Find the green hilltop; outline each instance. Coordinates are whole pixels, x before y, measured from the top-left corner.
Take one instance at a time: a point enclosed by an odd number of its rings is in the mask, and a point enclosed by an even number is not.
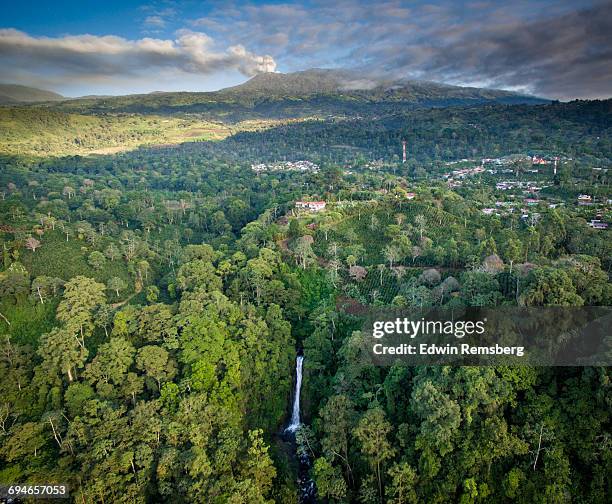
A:
[[[19,103],[40,102],[64,100],[65,98],[61,95],[51,91],[25,86],[13,84],[4,84],[0,83],[0,104],[12,104]]]

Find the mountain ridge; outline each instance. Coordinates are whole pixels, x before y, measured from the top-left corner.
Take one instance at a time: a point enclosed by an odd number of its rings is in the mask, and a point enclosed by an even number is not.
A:
[[[160,92],[119,96],[92,96],[49,102],[44,105],[61,111],[91,115],[113,113],[177,115],[194,114],[208,120],[227,122],[237,122],[248,119],[280,119],[314,117],[376,116],[419,108],[455,106],[468,106],[484,104],[545,104],[551,100],[499,90],[455,86],[433,82],[401,79],[392,79],[385,76],[372,77],[349,70],[318,69],[289,73],[270,73],[260,74],[239,85],[215,91],[201,92]]]
[[[456,93],[472,96],[515,96],[550,101],[545,98],[498,89],[454,85],[432,81],[402,78],[398,79],[363,75],[353,70],[313,68],[306,70],[286,73],[276,72],[260,73],[240,84],[213,91],[167,91],[159,90],[147,93],[131,93],[123,95],[100,95],[92,94],[69,98],[55,92],[39,88],[14,84],[0,83],[0,96],[18,103],[49,101],[96,100],[117,99],[131,97],[182,95],[199,95],[203,97],[238,95],[254,95],[293,96],[344,93],[348,94],[376,92],[396,93],[401,90],[435,90],[439,92]]]
[[[309,70],[287,73],[261,73],[241,84],[216,91],[219,95],[250,94],[265,94],[277,96],[284,96],[294,94],[306,95],[336,93],[355,94],[372,94],[377,95],[384,93],[393,95],[404,92],[423,93],[433,90],[459,96],[460,95],[475,97],[517,96],[547,100],[542,98],[504,90],[454,85],[430,81],[402,78],[393,78],[382,76],[368,76],[352,70],[314,68]]]
[[[0,104],[17,104],[41,102],[52,101],[61,101],[67,99],[59,93],[34,87],[5,83],[0,83]]]

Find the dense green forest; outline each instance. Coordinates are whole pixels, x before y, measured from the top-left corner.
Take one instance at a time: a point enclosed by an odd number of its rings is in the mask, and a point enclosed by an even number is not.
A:
[[[0,483],[66,483],[73,502],[298,503],[305,478],[315,483],[318,502],[392,503],[441,502],[606,503],[611,493],[610,372],[609,367],[377,367],[359,360],[364,310],[381,307],[610,306],[612,302],[612,244],[608,229],[595,229],[593,221],[610,222],[610,100],[539,105],[489,105],[418,109],[366,118],[316,118],[288,123],[249,124],[212,138],[175,145],[148,146],[114,154],[81,156],[69,147],[74,135],[99,135],[124,143],[112,125],[120,123],[130,139],[145,124],[166,134],[162,117],[75,115],[44,109],[62,128],[53,123],[52,158],[38,149],[5,149],[0,171]],[[18,139],[12,125],[1,130],[3,145],[17,145],[24,137],[32,142],[47,130],[37,108],[3,110],[0,119],[20,122]],[[302,425],[293,438],[283,432],[291,412],[296,352],[303,351]],[[318,167],[308,170],[254,171],[250,165],[308,159]],[[323,211],[300,211],[295,201],[326,201]],[[459,167],[484,167],[468,177],[448,175]],[[202,118],[171,117],[173,129]],[[550,163],[535,171],[531,159],[546,155]],[[408,162],[401,163],[401,140],[409,141]],[[591,197],[588,205],[577,204],[580,194]]]
[[[406,139],[413,168],[421,167],[435,161],[482,157],[494,157],[523,152],[543,152],[551,155],[580,156],[591,157],[589,165],[602,166],[612,157],[611,134],[612,100],[600,101],[577,101],[566,104],[527,106],[490,105],[481,107],[451,107],[390,114],[377,118],[356,118],[324,121],[314,120],[284,125],[271,132],[262,131],[257,135],[239,132],[218,147],[233,152],[238,157],[247,155],[262,159],[320,159],[340,163],[348,158],[363,161],[381,159],[398,161],[401,156],[401,140]]]

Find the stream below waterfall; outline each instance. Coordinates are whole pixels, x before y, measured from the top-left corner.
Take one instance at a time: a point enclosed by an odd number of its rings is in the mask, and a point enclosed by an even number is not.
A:
[[[316,489],[314,481],[310,478],[309,473],[312,463],[309,456],[306,452],[299,456],[295,451],[298,464],[298,496],[300,504],[316,504]],[[290,435],[296,447],[297,445],[295,438],[296,433],[301,425],[300,406],[300,399],[304,356],[299,352],[296,358],[296,375],[291,418],[289,424],[285,429],[285,433]]]

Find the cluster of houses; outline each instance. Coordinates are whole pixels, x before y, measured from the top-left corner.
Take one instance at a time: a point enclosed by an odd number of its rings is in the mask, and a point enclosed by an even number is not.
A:
[[[540,191],[544,188],[549,186],[541,186],[532,181],[502,181],[497,183],[496,184],[496,189],[502,191],[517,189],[521,189],[525,193],[534,193]]]
[[[510,164],[513,160],[510,156],[504,156],[506,157],[496,158],[483,158],[481,161],[482,166],[489,165],[493,164],[491,165],[501,166]]]
[[[608,229],[608,223],[604,221],[604,210],[600,206],[600,210],[596,214],[594,218],[587,224],[594,229]],[[577,204],[580,206],[590,206],[595,204],[594,198],[590,195],[584,194],[580,194],[577,198]],[[612,204],[612,200],[607,198],[607,203],[608,205]],[[602,199],[601,204],[605,203]]]
[[[368,161],[364,166],[365,169],[374,170],[379,170],[385,167],[386,163],[381,159],[379,159],[377,160]]]
[[[319,171],[319,166],[316,164],[306,160],[301,160],[297,161],[291,161],[277,162],[269,164],[262,163],[258,164],[252,164],[251,169],[256,173],[268,172],[289,171],[314,172]]]
[[[533,168],[524,170],[529,173],[539,173],[539,166],[553,165],[556,173],[557,165],[561,158],[557,157],[532,155],[534,156],[522,155],[513,155],[499,158],[482,158],[479,168],[468,168],[451,172],[444,175],[444,178],[451,180],[453,179],[461,179],[468,176],[484,172],[494,175],[499,174],[507,174],[515,172],[515,168],[511,166],[517,161],[531,164]],[[444,163],[448,165],[471,161],[466,159]]]
[[[326,201],[295,201],[295,209],[316,212],[320,212],[326,208]]]
[[[555,159],[549,159],[545,157],[541,157],[533,154],[532,159],[532,165],[548,165],[553,163]]]
[[[484,215],[498,215],[496,216],[506,215],[519,211],[521,214],[521,219],[525,220],[530,217],[530,209],[527,207],[536,207],[542,203],[547,203],[548,208],[555,208],[563,203],[552,202],[548,201],[548,202],[536,197],[536,191],[532,191],[524,190],[523,193],[522,199],[515,199],[518,197],[513,194],[509,195],[510,201],[495,201],[495,208],[484,208],[481,210]],[[540,214],[531,212],[532,218],[538,218]]]
[[[535,207],[545,202],[549,208],[555,208],[564,204],[557,202],[546,202],[531,195],[523,197],[522,202],[514,201],[495,201],[495,207],[488,207],[480,209],[482,213],[489,216],[494,215],[498,216],[507,215],[519,210],[521,220],[531,219],[534,223],[539,219],[540,214],[536,212],[531,212],[528,207]],[[608,229],[609,225],[604,219],[604,211],[600,210],[587,224],[593,229],[602,230]],[[591,195],[580,194],[577,199],[578,206],[589,206],[593,204],[593,199]],[[514,186],[503,189],[507,189],[517,187],[513,185]],[[515,198],[515,195],[510,195],[510,198]]]
[[[554,157],[552,161],[542,157],[521,155],[523,156],[509,156],[498,158],[483,158],[480,165],[468,168],[458,169],[442,175],[448,182],[449,187],[453,188],[462,186],[462,180],[468,177],[484,173],[493,175],[502,174],[510,174],[515,172],[515,168],[509,167],[518,159],[527,162],[531,161],[532,165],[550,164],[554,162]],[[468,162],[471,160],[464,159],[445,163],[447,166],[464,162]],[[536,167],[525,171],[532,173],[538,173],[539,171]]]
[[[461,180],[467,177],[477,175],[485,172],[486,170],[481,166],[475,166],[477,167],[459,169],[443,174],[443,178],[448,180],[450,186],[457,186],[456,181],[457,179]]]
[[[536,222],[540,219],[541,215],[539,212],[529,212],[527,208],[518,208],[514,206],[509,206],[508,207],[508,203],[512,205],[512,202],[496,202],[496,206],[499,208],[484,208],[481,210],[483,214],[489,216],[494,215],[499,217],[500,216],[507,215],[516,211],[519,210],[520,214],[520,219],[524,221],[531,219],[532,224]],[[501,205],[506,208],[501,209],[498,207]]]
[[[608,223],[602,219],[604,219],[604,213],[603,209],[597,212],[594,218],[587,223],[591,228],[599,230],[604,230],[608,229]],[[610,201],[608,198],[608,204]]]
[[[529,162],[533,165],[547,165],[554,164],[555,160],[559,161],[560,160],[567,161],[572,159],[570,158],[559,157],[544,155],[541,156],[536,154],[532,155],[524,154],[514,154],[512,155],[504,156],[496,158],[483,158],[479,161],[482,167],[487,167],[491,165],[498,166],[503,166],[515,163],[516,161]],[[477,160],[464,158],[459,160],[445,162],[446,167],[461,163],[477,162]]]
[[[487,169],[487,173],[494,175],[498,174],[511,174],[515,172],[515,170],[511,168],[502,168],[500,169]]]

